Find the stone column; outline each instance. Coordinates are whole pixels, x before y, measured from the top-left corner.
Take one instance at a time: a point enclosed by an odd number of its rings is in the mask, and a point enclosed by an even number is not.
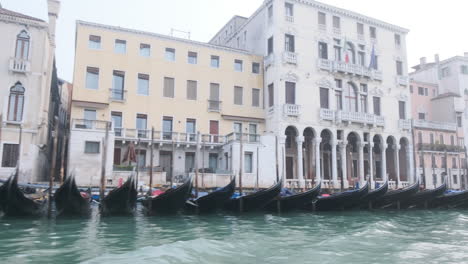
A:
[[[417,179],[416,180],[416,175],[414,175],[414,168],[415,164],[414,163],[414,156],[413,145],[408,145],[406,150],[407,156],[407,176],[408,180],[410,183],[414,183]]]
[[[316,138],[315,140],[314,138],[315,150],[315,162],[316,168],[315,166],[316,174],[315,173],[316,180],[315,178],[316,183],[320,182],[322,178],[321,171],[320,152],[320,148],[321,138]]]
[[[371,189],[373,189],[375,188],[374,181],[373,169],[374,165],[373,156],[373,148],[374,144],[375,143],[371,142],[367,145],[369,145],[369,183],[371,187]]]
[[[382,168],[381,169],[382,179],[384,182],[388,180],[386,166],[386,151],[387,145],[386,143],[382,143],[381,146],[381,164]]]
[[[363,186],[364,180],[365,182],[364,167],[364,150],[365,144],[363,143],[359,143],[358,145],[359,151],[358,149],[359,153],[358,161],[359,167],[359,178],[360,186]]]
[[[393,146],[392,147],[394,151],[394,154],[396,175],[396,179],[397,183],[396,184],[397,188],[400,188],[401,184],[400,173],[399,154],[400,146],[397,144],[396,144]]]
[[[278,136],[278,157],[277,157],[279,165],[279,177],[280,181],[282,178],[283,182],[283,186],[285,183],[286,166],[286,162],[285,155],[286,155],[285,150],[286,152],[285,145],[286,139],[287,137],[283,135],[279,135],[281,136]]]
[[[296,136],[297,154],[297,175],[299,182],[299,187],[301,187],[301,189],[304,185],[304,179],[303,160],[303,147],[304,137],[302,136],[298,136],[297,138]]]
[[[341,160],[342,174],[343,188],[348,188],[349,186],[347,176],[347,164],[346,147],[347,143],[348,142],[344,141],[339,145],[340,148]]]
[[[337,166],[337,155],[336,150],[337,144],[336,140],[334,140],[332,139],[330,143],[331,147],[332,155],[332,180],[333,188],[338,189],[339,187],[338,181]]]

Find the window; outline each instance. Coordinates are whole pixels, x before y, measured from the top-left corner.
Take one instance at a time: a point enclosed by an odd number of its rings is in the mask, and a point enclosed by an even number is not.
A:
[[[89,154],[99,154],[100,152],[100,142],[86,141],[85,142],[85,148],[84,153]]]
[[[149,75],[145,74],[138,74],[138,88],[137,93],[140,95],[149,95]]]
[[[127,41],[123,40],[116,39],[115,42],[114,51],[115,53],[124,54],[126,53],[126,42]]]
[[[361,23],[357,23],[357,34],[361,36],[365,35],[364,34],[364,25]]]
[[[335,79],[335,88],[337,89],[341,89],[343,88],[342,84],[342,80],[340,79]]]
[[[422,138],[422,132],[418,132],[418,141],[421,145],[423,143]]]
[[[174,88],[175,82],[174,78],[166,77],[164,77],[164,81],[163,94],[164,97],[173,98],[174,98],[174,93],[175,95]]]
[[[430,144],[434,144],[434,134],[431,133],[430,136]]]
[[[367,113],[368,111],[367,95],[365,94],[361,94],[360,97],[361,108],[361,112]]]
[[[295,41],[294,36],[289,34],[285,34],[285,51],[290,52],[295,52]]]
[[[260,89],[253,88],[252,91],[252,106],[255,107],[259,107],[260,105]]]
[[[137,114],[136,125],[136,127],[138,131],[138,137],[141,138],[146,138],[147,131],[147,115],[143,114]]]
[[[194,172],[193,171],[195,167],[195,153],[193,152],[186,152],[185,155],[185,171],[186,173],[190,172]]]
[[[90,35],[89,38],[88,47],[91,49],[101,49],[101,37],[99,36],[94,35]]]
[[[420,95],[424,96],[424,88],[422,87],[418,87],[418,95]]]
[[[399,74],[399,76],[403,75],[403,65],[402,61],[396,61],[396,71],[398,76]]]
[[[286,91],[285,98],[285,103],[288,104],[296,104],[296,84],[292,82],[285,82],[285,93]]]
[[[413,85],[410,85],[410,93],[413,93],[413,89],[414,89]]]
[[[220,60],[219,56],[211,56],[211,67],[215,68],[219,68],[220,66]]]
[[[355,51],[354,44],[350,42],[346,42],[346,49],[345,62],[355,64],[356,60],[355,55]]]
[[[197,98],[197,81],[189,80],[187,82],[187,99],[190,100],[196,100]]]
[[[285,15],[291,17],[295,16],[294,15],[293,10],[293,4],[289,3],[285,3]]]
[[[342,49],[341,44],[341,40],[337,39],[334,39],[334,51],[335,61],[341,61],[342,59],[341,51]]]
[[[2,164],[2,167],[10,167],[12,168],[17,166],[17,163],[19,155],[19,145],[17,144],[3,144]]]
[[[140,56],[146,57],[150,57],[151,53],[151,46],[148,44],[142,44],[144,43],[140,44]]]
[[[253,153],[249,152],[246,152],[245,155],[245,159],[244,157],[245,162],[244,171],[246,173],[253,173]]]
[[[211,83],[210,86],[209,108],[210,110],[215,111],[219,111],[221,102],[219,100],[219,88],[220,88],[219,84],[215,83]]]
[[[363,48],[359,50],[357,56],[358,61],[358,65],[365,66],[366,66],[365,56],[365,52],[363,51],[364,47],[365,46],[361,45],[359,46]]]
[[[458,184],[458,176],[457,175],[453,175],[453,182],[454,184]],[[454,165],[452,167],[456,169],[457,167],[456,161],[455,163],[451,163]]]
[[[460,129],[462,126],[462,117],[461,116],[457,116],[457,125]]]
[[[175,61],[175,49],[171,48],[166,48],[165,51],[165,57],[167,61]]]
[[[268,39],[267,46],[268,55],[272,54],[274,51],[274,46],[273,37],[271,37]]]
[[[86,88],[91,89],[98,89],[99,77],[99,69],[97,68],[91,67],[87,67],[86,80]]]
[[[424,95],[427,96],[428,96],[428,88],[424,88]]]
[[[346,106],[348,111],[353,112],[358,112],[358,92],[357,88],[353,83],[349,82],[348,81],[346,89],[344,91],[345,102],[345,106]]]
[[[419,167],[422,168],[423,168],[424,162],[424,158],[421,154],[419,157]]]
[[[257,131],[257,125],[255,124],[249,124],[249,135],[250,133],[249,140],[250,142],[254,142],[256,141]]]
[[[375,27],[370,27],[369,29],[370,33],[370,37],[373,39],[376,39],[377,37],[377,31]]]
[[[197,64],[197,53],[195,52],[190,52],[189,50],[188,55],[188,63],[191,64]]]
[[[447,158],[446,157],[442,157],[441,159],[442,161],[442,168],[446,168],[447,166]]]
[[[432,155],[431,158],[431,164],[433,168],[436,168],[437,166],[436,159],[434,155]]]
[[[452,147],[453,146],[455,145],[455,140],[453,135],[451,135],[450,139]]]
[[[418,113],[418,119],[421,120],[425,120],[425,113]]]
[[[27,60],[29,55],[29,50],[30,38],[28,34],[24,29],[20,34],[17,35],[16,44],[15,58],[20,59]]]
[[[234,104],[238,105],[242,105],[243,103],[243,88],[238,86],[235,86],[234,89]]]
[[[112,99],[117,100],[123,100],[124,98],[124,85],[125,73],[122,71],[114,70],[113,73],[113,87],[111,93],[111,95]]]
[[[450,68],[448,67],[444,67],[443,69],[442,67],[441,74],[442,78],[447,77],[449,77],[451,75]]]
[[[257,74],[261,73],[260,72],[260,63],[253,62],[252,65],[252,73]]]
[[[234,133],[239,134],[243,133],[242,132],[242,123],[234,122],[233,125]],[[239,139],[238,136],[237,138]]]
[[[460,68],[460,72],[463,74],[468,74],[468,65],[461,65]]]
[[[324,109],[329,109],[329,90],[326,88],[320,88],[320,107]]]
[[[89,129],[93,128],[93,121],[95,121],[97,115],[96,110],[92,109],[84,109],[84,123],[86,128]]]
[[[324,26],[326,26],[326,14],[322,12],[318,12],[318,24]]]
[[[341,27],[341,23],[340,18],[341,17],[333,16],[333,28],[338,29],[342,28]]]
[[[343,109],[343,105],[342,96],[343,95],[341,90],[335,90],[336,106],[337,110],[341,110]],[[321,100],[322,102],[322,99]]]
[[[405,102],[403,101],[399,101],[399,117],[401,120],[405,120],[406,118],[406,109]]]
[[[18,122],[22,121],[22,117],[24,106],[24,97],[25,89],[19,81],[15,85],[10,88],[9,100],[8,111],[8,121],[11,121]]]
[[[218,167],[218,154],[216,153],[209,153],[208,160],[209,158],[209,164],[208,164],[209,169],[215,172],[217,172],[216,171]]]
[[[328,59],[328,56],[327,43],[321,42],[319,42],[319,47],[318,45],[319,51],[319,58],[322,59]]]
[[[186,132],[188,135],[188,140],[192,142],[195,141],[196,141],[196,120],[194,119],[187,119],[186,122]]]
[[[114,129],[115,136],[122,136],[122,113],[120,112],[111,112],[111,118]]]
[[[374,113],[375,115],[380,116],[381,114],[381,101],[380,97],[373,97],[373,101]]]
[[[242,72],[243,70],[243,61],[241,60],[235,60],[234,63],[234,70],[238,72]]]
[[[271,107],[274,105],[274,84],[272,83],[268,85],[268,106]]]
[[[440,140],[440,144],[445,144],[444,139],[443,133],[442,135],[441,133],[439,137]]]
[[[400,47],[401,43],[401,36],[399,34],[395,34],[394,36],[395,44],[397,47]]]

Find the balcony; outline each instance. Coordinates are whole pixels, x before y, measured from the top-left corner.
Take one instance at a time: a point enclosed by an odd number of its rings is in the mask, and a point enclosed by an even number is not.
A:
[[[287,51],[283,52],[283,63],[297,65],[297,53],[293,52],[292,52]]]
[[[221,104],[222,102],[218,100],[208,100],[208,112],[221,112]]]
[[[385,118],[381,116],[377,116],[377,115],[360,112],[337,111],[336,111],[335,115],[337,123],[338,122],[346,122],[375,126],[380,127],[384,127],[385,125]]]
[[[301,113],[301,109],[300,105],[290,104],[285,104],[284,107],[283,111],[284,115],[288,116],[299,117]]]
[[[242,138],[243,142],[248,143],[259,143],[260,141],[260,136],[259,134],[239,133],[231,133],[226,136],[226,140],[227,142],[240,141],[242,135]]]
[[[444,151],[451,152],[464,152],[465,149],[464,146],[451,145],[441,144],[440,143],[434,144],[430,144],[418,143],[417,148],[418,150],[423,151],[446,152]]]
[[[95,120],[79,119],[73,119],[72,125],[72,129],[87,130],[99,130],[101,131],[106,129],[106,125],[110,125],[112,123],[111,122]],[[110,129],[112,129],[111,126]]]
[[[328,109],[321,108],[320,111],[320,119],[323,120],[331,121],[335,121],[335,111]]]
[[[295,17],[286,15],[285,18],[286,21],[292,23],[294,23],[294,18]]]
[[[327,27],[326,28],[326,24],[319,24],[318,27],[320,31],[326,31]]]
[[[396,76],[396,84],[399,85],[404,86],[408,86],[409,82],[408,76],[404,76],[400,75],[398,76]]]
[[[402,119],[398,121],[398,125],[400,130],[411,130],[411,120],[406,120],[408,119],[402,120]]]
[[[111,87],[110,92],[110,96],[109,100],[111,101],[120,102],[125,102],[126,100],[126,95],[127,91],[126,90],[118,89],[112,89]]]
[[[197,144],[197,135],[193,133],[181,133],[170,131],[154,131],[153,135],[153,139],[155,143],[171,143],[173,142],[177,144],[188,144],[193,145]],[[121,140],[143,140],[147,142],[151,140],[151,130],[141,129],[135,129],[119,128],[114,130],[116,139]],[[213,145],[226,144],[226,136],[207,134],[201,134],[200,137],[201,137],[200,142],[204,144]]]
[[[333,27],[333,33],[337,35],[341,35],[341,29],[336,27]]]
[[[318,67],[322,70],[333,72],[337,72],[359,76],[381,81],[382,79],[382,72],[361,65],[348,63],[341,61],[336,61],[325,59],[318,59]]]
[[[455,123],[441,122],[432,121],[418,120],[414,120],[414,127],[419,128],[428,129],[441,130],[445,131],[456,132],[457,128],[457,124]]]
[[[19,58],[10,58],[9,67],[10,71],[14,72],[23,73],[28,73],[32,70],[31,69],[30,61]]]

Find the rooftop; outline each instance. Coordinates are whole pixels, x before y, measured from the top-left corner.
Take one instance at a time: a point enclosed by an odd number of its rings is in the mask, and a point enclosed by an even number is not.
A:
[[[15,17],[25,19],[41,22],[45,22],[45,21],[35,17],[30,16],[20,13],[16,12],[3,8],[0,5],[0,15],[3,15]]]

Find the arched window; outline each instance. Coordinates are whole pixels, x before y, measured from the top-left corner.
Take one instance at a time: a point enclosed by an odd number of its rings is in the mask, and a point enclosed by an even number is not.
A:
[[[358,112],[358,91],[356,87],[353,83],[349,82],[345,90],[345,99],[346,105],[345,103],[346,109],[347,111],[352,112]]]
[[[347,42],[346,47],[345,62],[355,64],[356,62],[355,54],[355,50],[354,46],[351,42]]]
[[[29,35],[27,32],[28,31],[23,30],[17,35],[16,46],[15,58],[27,60],[29,55],[30,36]]]
[[[15,121],[17,122],[22,121],[23,110],[24,106],[24,97],[25,89],[19,81],[15,85],[10,88],[9,102],[8,111],[8,121]]]

